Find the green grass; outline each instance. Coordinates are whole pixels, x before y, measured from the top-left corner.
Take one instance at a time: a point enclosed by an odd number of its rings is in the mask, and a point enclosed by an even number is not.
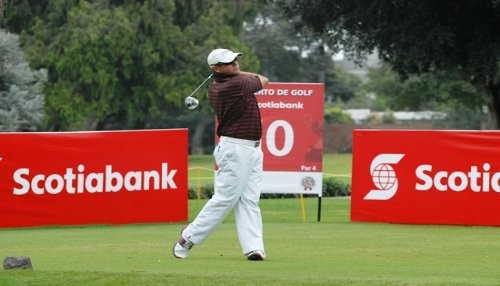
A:
[[[345,198],[324,198],[322,222],[316,222],[317,199],[309,198],[305,200],[307,219],[302,221],[299,199],[270,199],[261,201],[265,231],[265,240],[268,258],[265,262],[249,262],[241,255],[232,214],[204,244],[193,248],[191,255],[187,260],[175,260],[171,255],[171,246],[176,239],[183,224],[167,224],[36,228],[0,230],[0,257],[16,255],[28,256],[32,259],[34,270],[0,270],[0,285],[202,285],[498,285],[500,280],[500,228],[489,227],[434,226],[356,223],[349,223],[350,200]],[[194,217],[206,201],[191,200],[189,218]]]

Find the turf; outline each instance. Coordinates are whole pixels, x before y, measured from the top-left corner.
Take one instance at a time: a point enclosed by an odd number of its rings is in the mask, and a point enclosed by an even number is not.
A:
[[[32,259],[34,270],[0,270],[0,285],[498,285],[500,278],[500,228],[489,227],[435,226],[349,223],[349,198],[324,198],[322,222],[316,222],[317,199],[309,198],[305,201],[307,219],[303,223],[298,199],[270,199],[261,201],[265,231],[265,239],[268,258],[265,262],[249,262],[242,256],[235,229],[232,213],[215,233],[202,245],[194,247],[188,260],[179,260],[172,257],[171,246],[176,239],[183,224],[166,224],[5,229],[0,230],[0,256],[24,255]],[[194,216],[206,201],[191,200],[190,205],[190,218]]]

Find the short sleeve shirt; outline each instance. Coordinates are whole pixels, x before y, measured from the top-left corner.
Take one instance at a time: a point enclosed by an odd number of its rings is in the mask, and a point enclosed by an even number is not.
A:
[[[259,78],[240,75],[221,78],[216,77],[211,83],[208,90],[208,98],[216,114],[218,122],[217,135],[250,140],[261,140],[262,129],[260,113],[257,101],[254,93],[262,89],[262,84]]]

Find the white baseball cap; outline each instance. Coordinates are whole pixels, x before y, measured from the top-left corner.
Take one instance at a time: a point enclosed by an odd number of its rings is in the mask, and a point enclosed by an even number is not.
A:
[[[230,63],[234,61],[237,57],[242,55],[242,53],[233,52],[233,51],[227,49],[223,49],[219,48],[214,50],[208,55],[207,60],[208,65],[211,66],[215,65],[219,63]]]

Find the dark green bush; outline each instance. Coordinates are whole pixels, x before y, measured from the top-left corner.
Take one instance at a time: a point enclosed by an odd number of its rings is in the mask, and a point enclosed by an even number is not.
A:
[[[323,187],[322,191],[323,193],[323,197],[333,197],[350,196],[351,192],[351,188],[350,184],[346,183],[343,182],[335,178],[324,178],[323,181]]]
[[[212,184],[208,184],[204,185],[201,185],[199,189],[200,197],[200,199],[208,199],[212,197],[214,192],[214,188]],[[188,191],[188,195],[189,199],[198,199],[198,190],[195,188],[189,188]]]

